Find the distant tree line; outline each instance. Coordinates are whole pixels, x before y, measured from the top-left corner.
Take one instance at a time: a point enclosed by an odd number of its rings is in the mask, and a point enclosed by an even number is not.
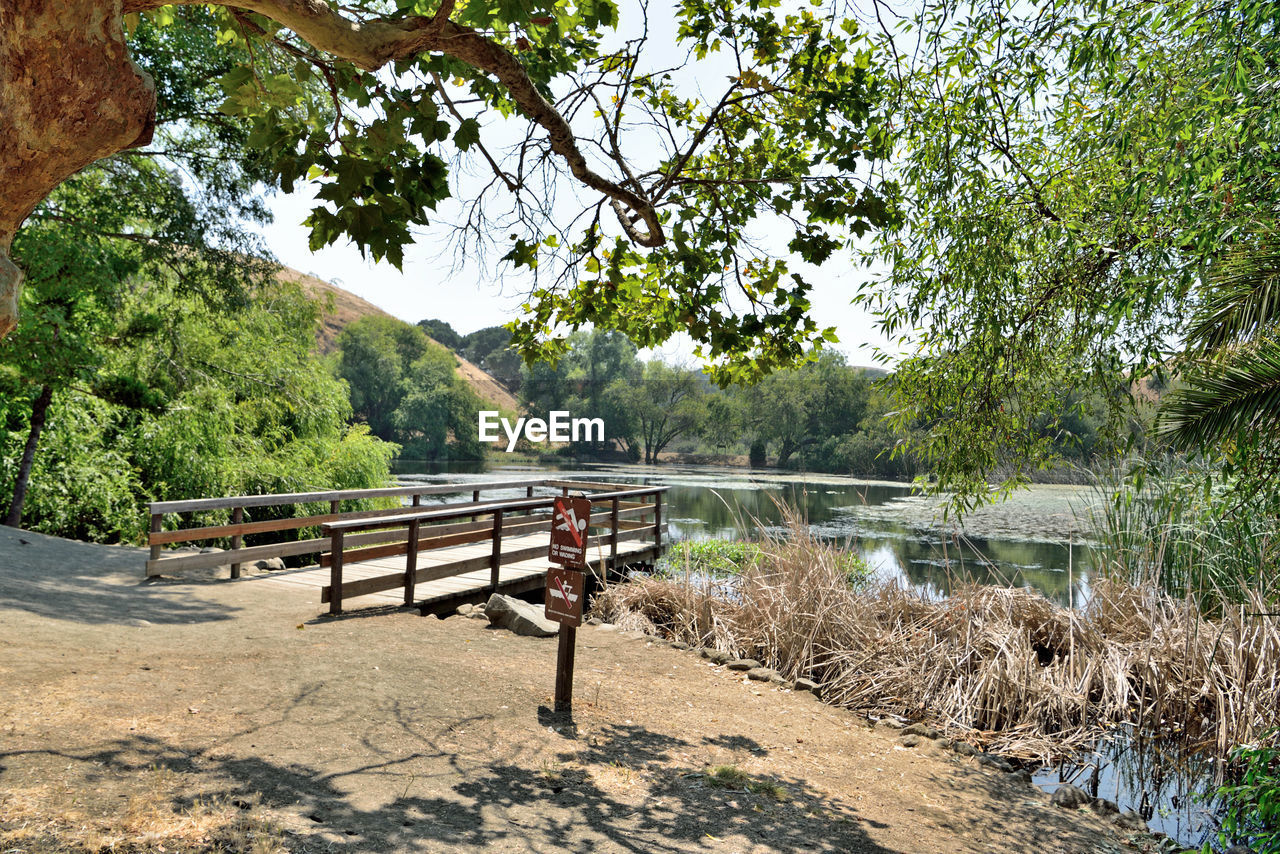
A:
[[[568,353],[556,364],[539,363],[524,369],[520,400],[531,412],[542,414],[557,408],[604,418],[607,443],[634,461],[656,464],[664,452],[676,452],[694,458],[739,460],[758,467],[764,465],[888,478],[909,478],[917,472],[912,459],[892,453],[896,441],[883,421],[882,398],[870,373],[848,365],[837,351],[825,351],[800,367],[770,375],[757,384],[719,389],[701,370],[669,364],[661,360],[640,360],[635,345],[617,332],[580,332],[571,337]],[[575,446],[574,453],[593,450]]]
[[[522,407],[531,415],[545,418],[553,410],[569,410],[574,416],[599,417],[606,423],[604,440],[565,446],[529,445],[528,452],[659,463],[667,452],[690,458],[893,479],[913,479],[925,471],[920,459],[909,449],[930,424],[894,425],[890,413],[894,375],[851,366],[837,351],[821,351],[797,368],[776,372],[753,385],[718,388],[702,370],[641,358],[634,343],[621,333],[601,331],[572,334],[566,354],[556,363],[521,364],[498,326],[462,336],[441,320],[423,320],[417,325],[430,336],[486,369],[502,365],[500,381],[517,392]],[[1107,422],[1105,402],[1064,389],[1060,417],[1031,426],[1060,461],[1085,468],[1111,442],[1100,432]],[[344,373],[353,384],[353,400],[361,411],[356,379]],[[461,441],[451,455],[458,459]],[[474,414],[469,429],[474,434]]]

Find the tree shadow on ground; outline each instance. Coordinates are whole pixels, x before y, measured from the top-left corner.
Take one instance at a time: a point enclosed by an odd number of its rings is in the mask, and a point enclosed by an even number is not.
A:
[[[451,851],[480,850],[644,853],[696,851],[722,839],[745,839],[749,847],[789,854],[852,852],[859,854],[900,854],[871,841],[858,814],[796,777],[767,779],[745,776],[732,782],[713,781],[690,755],[722,738],[714,735],[685,738],[661,734],[640,726],[616,724],[593,730],[590,738],[554,762],[536,767],[519,757],[476,763],[427,743],[397,756],[381,756],[352,770],[337,772],[259,757],[220,757],[213,749],[191,752],[162,739],[143,735],[110,741],[91,751],[13,751],[0,754],[0,784],[5,766],[35,762],[60,769],[75,766],[88,805],[95,793],[109,803],[109,786],[138,774],[168,773],[175,783],[157,797],[167,798],[175,811],[189,808],[199,799],[221,798],[231,804],[262,802],[260,808],[288,816],[290,847],[296,851]],[[404,778],[414,765],[436,769],[423,777],[409,776],[402,792],[371,802],[365,787],[381,774]],[[628,774],[644,781],[643,785],[627,783]]]
[[[141,620],[156,624],[198,623],[231,619],[238,609],[227,604],[203,600],[192,595],[191,590],[149,583],[143,578],[147,552],[140,548],[83,543],[0,526],[0,601],[7,606],[52,619],[89,624],[135,624]]]
[[[957,767],[956,774],[926,774],[921,779],[939,791],[951,791],[977,797],[984,801],[1001,804],[1001,814],[1023,827],[1024,851],[1086,851],[1101,854],[1111,851],[1119,852],[1125,850],[1117,843],[1111,848],[1099,848],[1096,825],[1103,822],[1086,823],[1076,811],[1060,809],[1049,805],[1049,796],[1025,778],[995,769],[979,767],[973,760],[956,757],[950,759]],[[943,826],[959,834],[977,835],[990,830],[978,823],[972,813],[956,811],[946,817]]]

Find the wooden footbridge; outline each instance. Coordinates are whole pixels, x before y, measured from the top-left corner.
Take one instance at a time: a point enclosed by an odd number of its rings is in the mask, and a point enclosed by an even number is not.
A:
[[[332,614],[342,613],[345,601],[359,597],[362,605],[404,604],[435,612],[486,599],[493,591],[516,595],[542,589],[546,572],[552,504],[556,495],[582,495],[591,500],[592,512],[587,542],[590,569],[599,577],[615,577],[631,566],[654,563],[664,548],[663,496],[667,488],[583,481],[552,479],[407,486],[393,488],[231,497],[152,503],[147,576],[169,575],[230,565],[232,579],[240,578],[243,565],[276,557],[315,564],[299,569],[275,571],[242,579],[247,583],[312,587]],[[175,545],[211,542],[230,545],[226,551],[196,552],[166,549]]]

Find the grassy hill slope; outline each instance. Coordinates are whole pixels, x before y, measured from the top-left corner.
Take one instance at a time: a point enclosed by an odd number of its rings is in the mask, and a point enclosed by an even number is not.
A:
[[[299,284],[314,298],[327,307],[318,339],[320,351],[327,354],[335,349],[337,337],[346,326],[360,318],[369,315],[391,317],[389,313],[350,292],[330,283],[285,266],[279,275],[282,280]],[[508,390],[475,364],[456,354],[458,374],[482,400],[504,410],[517,411],[519,407],[518,401]]]

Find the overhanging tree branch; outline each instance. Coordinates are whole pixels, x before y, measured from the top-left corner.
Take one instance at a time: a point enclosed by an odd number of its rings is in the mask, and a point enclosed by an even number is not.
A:
[[[395,60],[406,59],[425,52],[437,52],[466,63],[495,77],[529,119],[545,129],[552,150],[563,159],[576,180],[608,197],[629,240],[641,246],[655,248],[665,243],[665,235],[653,202],[592,170],[577,144],[577,138],[566,119],[545,99],[518,59],[499,43],[447,18],[453,3],[447,3],[434,16],[414,16],[400,20],[373,19],[355,22],[321,0],[238,0],[235,6],[261,14],[290,29],[313,47],[348,61],[367,71],[374,71]],[[123,4],[125,13],[143,11],[163,6],[195,3],[197,0],[180,0],[172,5],[163,0],[128,0]],[[644,222],[648,232],[638,230],[636,222]]]

